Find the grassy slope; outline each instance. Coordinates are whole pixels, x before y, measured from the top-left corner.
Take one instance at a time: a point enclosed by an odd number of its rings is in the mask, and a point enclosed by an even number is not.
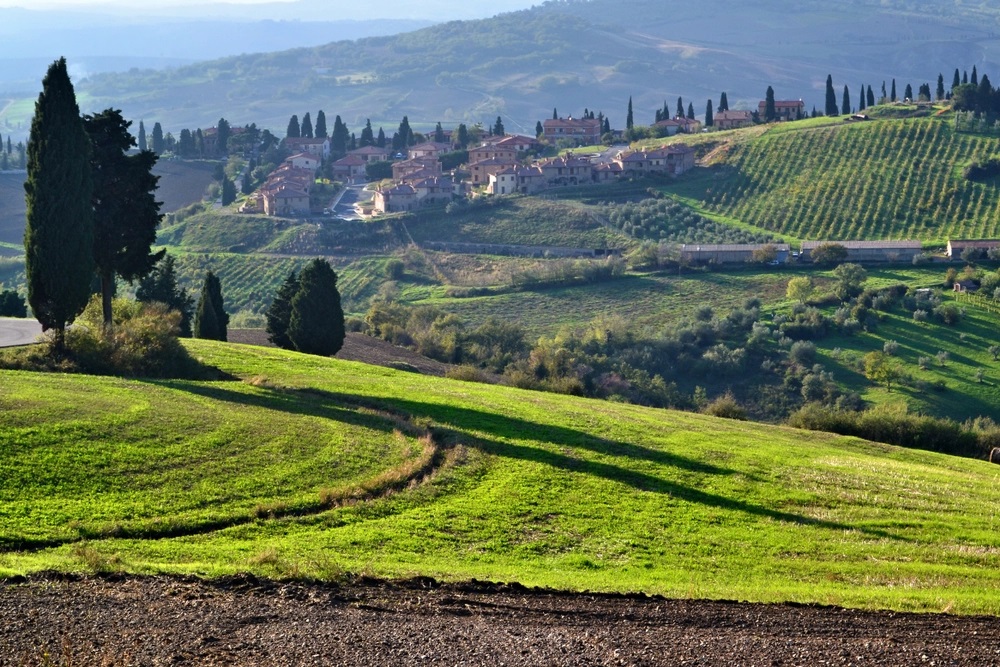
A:
[[[321,451],[338,461],[347,448],[378,469],[387,437],[370,423],[358,425],[354,401],[387,406],[433,425],[450,448],[446,464],[427,481],[403,492],[305,517],[257,521],[210,533],[167,539],[102,539],[40,551],[0,553],[0,571],[11,573],[50,567],[77,569],[89,567],[216,574],[246,569],[267,575],[336,576],[344,570],[389,575],[423,574],[449,578],[477,577],[577,589],[638,590],[693,597],[802,601],[907,609],[1000,613],[996,507],[998,469],[983,462],[871,445],[853,439],[483,385],[471,385],[266,349],[191,342],[192,353],[238,376],[266,376],[276,385],[313,388],[306,403],[286,400],[290,392],[234,382],[141,384],[104,379],[5,374],[2,429],[36,441],[30,448],[4,443],[4,533],[72,530],[60,494],[85,517],[88,504],[99,514],[126,514],[155,501],[165,521],[186,511],[193,490],[203,512],[234,513],[258,490],[237,483],[231,493],[202,493],[202,485],[213,487],[211,459],[239,474],[261,455],[291,446],[301,460],[315,465]],[[175,465],[129,466],[150,436],[167,428]],[[290,479],[291,495],[313,493],[341,468],[330,465]],[[201,421],[230,440],[216,447],[196,434]],[[286,427],[305,435],[322,424],[322,436],[283,439]],[[281,428],[267,426],[272,418],[287,423]],[[84,398],[70,404],[62,394]],[[174,414],[181,423],[164,427]]]

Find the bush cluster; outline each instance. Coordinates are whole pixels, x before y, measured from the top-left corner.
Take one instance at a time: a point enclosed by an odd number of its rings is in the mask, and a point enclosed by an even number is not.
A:
[[[762,243],[777,242],[776,238],[766,234],[754,233],[710,220],[698,214],[689,207],[669,198],[651,198],[636,202],[605,206],[602,212],[611,224],[625,233],[639,239],[675,243]]]

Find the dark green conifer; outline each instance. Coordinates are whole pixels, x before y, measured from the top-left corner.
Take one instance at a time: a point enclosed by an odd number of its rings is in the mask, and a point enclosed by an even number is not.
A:
[[[341,306],[336,274],[326,260],[317,258],[304,268],[299,277],[299,287],[291,301],[291,311],[287,334],[297,350],[305,353],[329,356],[339,351],[345,338],[344,317]]]
[[[266,330],[268,334],[268,339],[275,345],[284,349],[296,349],[288,335],[288,330],[292,309],[292,300],[299,288],[299,279],[296,272],[292,271],[279,288],[276,295],[266,313]]]
[[[63,351],[65,328],[85,307],[89,299],[94,266],[93,253],[93,185],[90,165],[91,143],[82,121],[64,57],[50,65],[42,84],[43,88],[36,102],[27,151],[25,254],[25,265],[29,305],[44,330],[54,330],[56,352]]]
[[[194,328],[194,337],[199,338],[226,341],[229,317],[224,309],[221,283],[212,271],[207,271],[196,310]]]

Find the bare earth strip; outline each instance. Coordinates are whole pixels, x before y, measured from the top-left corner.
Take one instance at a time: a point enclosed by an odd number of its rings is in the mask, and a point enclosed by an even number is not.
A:
[[[343,586],[284,584],[250,578],[235,578],[212,583],[168,577],[60,577],[52,575],[0,583],[0,664],[147,665],[699,665],[987,665],[1000,663],[1000,626],[995,618],[857,611],[826,607],[673,600],[640,596],[569,594],[479,583],[443,585],[426,579],[398,582],[364,580]]]

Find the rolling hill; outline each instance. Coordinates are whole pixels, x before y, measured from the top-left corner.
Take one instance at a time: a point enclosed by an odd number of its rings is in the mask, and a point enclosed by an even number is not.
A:
[[[193,355],[239,379],[218,382],[148,381],[2,371],[0,460],[0,573],[8,575],[52,568],[71,571],[179,572],[209,576],[245,570],[268,576],[337,579],[346,572],[378,575],[500,580],[570,589],[641,591],[681,597],[800,602],[966,613],[1000,613],[995,553],[1000,547],[992,508],[1000,501],[995,468],[989,463],[876,445],[848,438],[492,386],[470,384],[261,348],[194,341],[186,343]]]
[[[717,102],[723,90],[734,108],[754,108],[770,84],[779,98],[805,99],[807,107],[822,107],[825,76],[832,73],[837,88],[873,85],[895,78],[900,85],[933,82],[939,72],[949,76],[956,67],[990,72],[1000,60],[991,27],[997,21],[997,8],[979,5],[862,0],[834,3],[806,0],[790,5],[773,0],[751,3],[722,0],[707,8],[694,4],[659,3],[652,0],[593,0],[584,2],[550,2],[534,8],[476,21],[453,21],[394,36],[364,38],[278,52],[245,54],[172,69],[96,75],[76,83],[85,111],[113,105],[132,118],[161,122],[166,130],[212,126],[222,115],[238,126],[252,122],[283,134],[289,116],[323,108],[328,115],[339,114],[352,130],[359,132],[367,117],[391,133],[405,114],[417,130],[431,129],[434,123],[491,122],[501,114],[508,130],[527,133],[556,106],[562,114],[580,114],[586,108],[605,111],[614,127],[623,127],[627,100],[634,98],[637,123],[652,122],[655,110],[681,96],[701,115],[709,98]],[[26,126],[27,105],[14,105],[0,123]]]

